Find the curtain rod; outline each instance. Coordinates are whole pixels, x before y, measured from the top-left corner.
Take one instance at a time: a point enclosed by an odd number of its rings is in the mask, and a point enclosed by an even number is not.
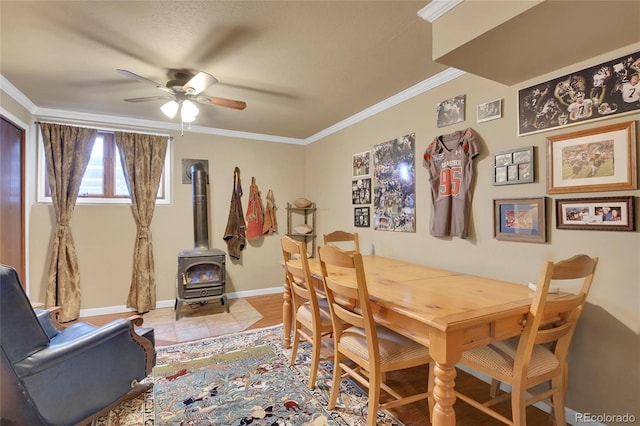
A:
[[[167,137],[169,141],[173,141],[174,137],[171,135],[164,133],[156,133],[144,131],[140,131],[128,129],[124,129],[110,128],[99,126],[93,126],[73,124],[51,121],[34,121],[34,124],[39,125],[42,123],[56,124],[63,125],[81,127],[95,129],[108,132],[126,132],[143,134],[156,136],[160,136]]]

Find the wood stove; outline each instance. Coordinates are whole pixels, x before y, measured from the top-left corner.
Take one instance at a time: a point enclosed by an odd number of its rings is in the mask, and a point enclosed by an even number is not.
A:
[[[177,295],[175,304],[176,320],[180,320],[180,313],[183,303],[196,304],[204,304],[213,299],[219,299],[229,313],[229,307],[226,294],[226,281],[225,262],[226,254],[223,250],[209,248],[208,243],[207,197],[206,192],[207,174],[201,163],[195,163],[190,168],[193,187],[194,233],[195,248],[181,251],[178,255]]]

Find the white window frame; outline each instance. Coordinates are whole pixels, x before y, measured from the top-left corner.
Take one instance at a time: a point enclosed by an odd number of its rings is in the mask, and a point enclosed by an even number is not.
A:
[[[46,195],[46,169],[44,147],[44,143],[41,132],[37,131],[38,156],[37,177],[37,202],[42,203],[51,204],[52,200],[50,195]],[[164,171],[163,175],[165,192],[165,198],[156,200],[156,205],[170,205],[172,196],[172,186],[171,186],[173,171],[173,166],[172,162],[173,156],[173,145],[171,135],[162,135],[168,137],[168,142],[164,164]],[[111,198],[107,197],[78,197],[75,204],[112,204],[131,205],[131,197],[125,197]],[[114,130],[102,128],[98,128],[100,131],[109,132]]]

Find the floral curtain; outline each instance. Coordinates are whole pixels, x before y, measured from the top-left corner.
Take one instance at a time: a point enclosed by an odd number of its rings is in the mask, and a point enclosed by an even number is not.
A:
[[[155,308],[156,302],[156,293],[153,248],[149,228],[153,216],[157,194],[162,174],[168,141],[168,137],[133,133],[115,132],[115,138],[132,202],[132,214],[137,226],[137,235],[134,248],[132,277],[130,289],[127,301],[127,307],[135,308],[138,312],[143,313]]]
[[[97,130],[49,123],[39,123],[43,138],[46,163],[56,224],[56,228],[51,251],[51,259],[46,294],[46,307],[61,306],[60,321],[67,322],[78,318],[80,311],[80,280],[78,260],[69,224],[76,202],[81,182],[91,155]]]

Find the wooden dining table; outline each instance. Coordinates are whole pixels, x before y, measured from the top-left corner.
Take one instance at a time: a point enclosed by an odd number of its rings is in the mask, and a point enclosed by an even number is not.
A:
[[[436,403],[431,418],[433,426],[453,426],[457,423],[453,406],[456,399],[455,390],[456,365],[461,359],[463,351],[521,334],[532,299],[532,293],[526,285],[451,271],[375,255],[363,255],[367,284],[376,321],[381,324],[429,348],[435,363],[435,381],[434,398]],[[291,296],[286,283],[283,301],[284,345],[290,347],[292,319]],[[322,276],[319,259],[309,258],[310,274],[322,290]],[[345,281],[356,283],[355,274],[346,271],[343,275]]]

